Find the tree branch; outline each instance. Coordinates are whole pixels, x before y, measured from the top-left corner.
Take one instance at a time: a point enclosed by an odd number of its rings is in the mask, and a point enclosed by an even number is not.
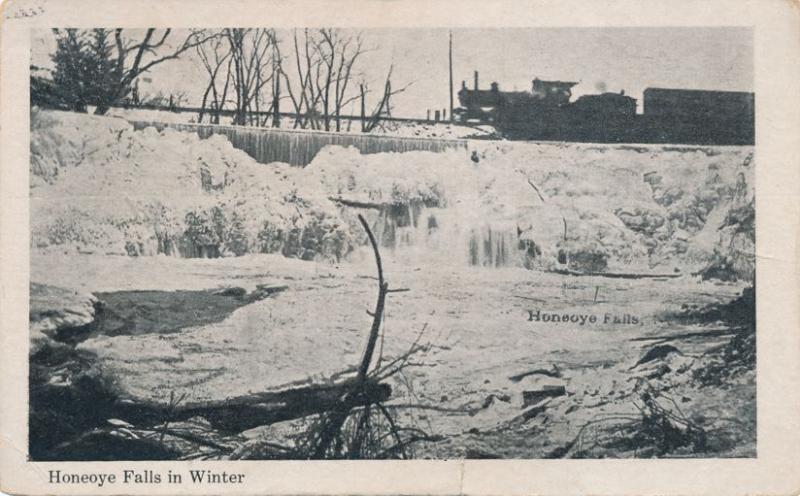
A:
[[[367,343],[358,372],[358,381],[365,381],[379,333],[385,302],[386,295],[388,291],[388,285],[384,280],[382,263],[376,239],[363,216],[359,213],[358,218],[362,226],[365,230],[367,234],[374,253],[378,274],[378,295],[371,328]]]

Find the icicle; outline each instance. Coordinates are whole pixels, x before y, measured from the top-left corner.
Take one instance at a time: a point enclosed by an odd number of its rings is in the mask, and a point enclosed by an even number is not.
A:
[[[220,134],[226,136],[233,146],[247,153],[260,163],[284,162],[300,166],[308,165],[320,150],[329,145],[338,145],[344,147],[353,146],[365,154],[392,152],[421,151],[441,152],[453,148],[467,148],[467,142],[463,140],[444,140],[417,138],[404,138],[391,136],[335,133],[315,131],[282,130],[270,128],[254,128],[243,126],[233,126],[202,124],[168,123],[151,121],[131,121],[135,130],[141,130],[147,127],[154,127],[160,132],[168,127],[182,132],[194,132],[204,139],[214,134]]]

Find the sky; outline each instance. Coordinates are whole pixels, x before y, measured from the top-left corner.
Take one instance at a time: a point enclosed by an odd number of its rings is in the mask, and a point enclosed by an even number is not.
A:
[[[573,81],[580,83],[573,89],[573,97],[605,91],[625,90],[626,94],[637,99],[640,113],[643,90],[650,87],[738,91],[753,91],[753,33],[751,28],[735,27],[665,27],[645,28],[608,27],[604,28],[507,28],[453,29],[453,49],[454,91],[458,91],[464,79],[472,89],[474,70],[479,71],[480,87],[486,89],[495,80],[502,90],[529,90],[533,78]],[[395,88],[409,85],[405,91],[393,97],[393,115],[400,117],[425,117],[427,109],[446,109],[449,105],[448,42],[449,29],[360,29],[368,50],[358,61],[358,80],[365,80],[375,89],[380,88],[390,65],[394,64],[392,84]],[[154,91],[187,93],[191,105],[198,105],[205,86],[205,73],[194,52],[190,50],[180,59],[154,67],[149,75]],[[32,43],[32,64],[51,68],[50,55],[56,46],[51,31],[34,31]],[[291,30],[277,30],[277,36],[283,43],[283,55],[291,54]],[[170,38],[174,44],[186,34],[175,29]],[[355,105],[351,113],[359,112]]]

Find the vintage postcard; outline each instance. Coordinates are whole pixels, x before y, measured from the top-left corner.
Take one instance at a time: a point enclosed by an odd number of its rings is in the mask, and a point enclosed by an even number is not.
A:
[[[2,5],[0,97],[2,101],[0,244],[2,248],[2,423],[0,479],[2,490],[14,494],[795,494],[799,491],[798,178],[800,10],[791,2],[432,2],[278,2],[11,0]]]

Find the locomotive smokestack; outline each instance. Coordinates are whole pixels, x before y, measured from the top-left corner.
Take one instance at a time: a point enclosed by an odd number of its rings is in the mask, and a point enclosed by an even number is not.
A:
[[[479,88],[479,81],[478,77],[479,75],[478,71],[474,71],[474,90],[478,90]]]

